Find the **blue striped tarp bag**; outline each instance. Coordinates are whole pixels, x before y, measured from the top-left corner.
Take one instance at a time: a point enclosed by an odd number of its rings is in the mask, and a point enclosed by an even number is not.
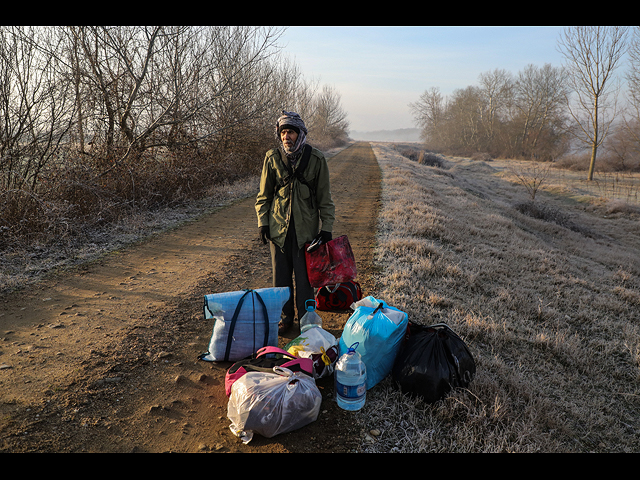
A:
[[[211,361],[236,361],[247,357],[253,354],[259,349],[266,346],[278,346],[278,325],[281,316],[282,308],[291,295],[289,287],[268,288],[211,294],[204,297],[204,315],[206,320],[213,319],[214,323],[208,351],[199,356],[200,360]]]

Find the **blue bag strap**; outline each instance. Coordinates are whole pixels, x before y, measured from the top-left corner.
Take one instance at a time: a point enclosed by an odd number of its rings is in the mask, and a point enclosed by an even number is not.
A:
[[[228,361],[229,358],[235,325],[245,298],[250,294],[255,294],[262,306],[265,325],[265,333],[263,346],[267,345],[269,336],[269,322],[267,309],[265,304],[260,295],[254,290],[249,289],[242,295],[235,310],[230,324],[224,360]],[[255,325],[255,317],[254,319],[254,327]]]
[[[263,311],[263,315],[265,324],[264,335],[263,346],[268,346],[270,324],[268,316],[268,311],[264,302],[260,295],[254,291],[255,294],[262,307]]]

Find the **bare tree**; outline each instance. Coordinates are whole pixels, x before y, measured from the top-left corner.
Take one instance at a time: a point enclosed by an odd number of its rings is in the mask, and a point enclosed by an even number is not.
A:
[[[279,64],[278,77],[274,84],[274,90],[272,93],[277,108],[275,114],[278,115],[281,110],[294,111],[298,113],[306,121],[310,122],[312,118],[315,105],[315,98],[317,97],[320,83],[318,79],[308,79],[304,77],[298,66],[287,58],[281,58]]]
[[[628,49],[630,70],[627,74],[627,79],[629,98],[629,111],[628,118],[625,118],[625,131],[634,146],[635,152],[640,152],[640,27],[635,27],[633,38]]]
[[[472,154],[479,151],[481,143],[482,127],[480,119],[480,111],[482,104],[482,94],[479,87],[473,86],[469,86],[464,89],[457,89],[452,95],[448,104],[444,134],[450,147],[454,153]]]
[[[553,147],[554,139],[557,140],[558,136],[551,133],[562,131],[563,119],[563,102],[567,92],[562,68],[554,68],[550,64],[546,64],[541,68],[530,64],[522,71],[518,75],[514,85],[514,116],[512,120],[517,126],[516,148],[519,154],[528,158],[538,158],[542,157],[540,150],[548,152]],[[545,131],[547,140],[552,145],[541,145],[540,141],[545,137]]]
[[[264,121],[275,108],[274,94],[277,90],[283,70],[279,69],[277,62],[278,58],[275,43],[281,31],[272,29],[257,29],[246,27],[216,27],[208,29],[206,37],[210,53],[207,70],[209,74],[207,79],[211,89],[210,96],[211,118],[215,122],[211,126],[217,131],[228,129],[237,134],[237,126],[247,131],[249,125],[255,126],[256,121]]]
[[[439,141],[440,129],[444,120],[445,111],[446,107],[444,98],[437,87],[432,87],[421,95],[418,101],[409,104],[415,120],[418,126],[421,130],[421,138],[432,148],[437,149],[442,145]]]
[[[97,153],[108,162],[98,174],[103,175],[127,160],[131,154],[135,158],[146,150],[156,147],[169,147],[205,139],[263,114],[266,110],[263,92],[268,88],[273,68],[268,61],[280,32],[276,29],[248,27],[88,26],[84,27],[67,27],[72,43],[82,52],[72,63],[77,70],[72,76],[85,87],[84,102],[91,98],[96,106],[92,122],[84,115],[82,119],[94,140],[102,142],[104,149]]]
[[[68,100],[67,84],[59,81],[55,58],[42,53],[47,44],[50,52],[58,47],[49,29],[37,27],[1,27],[0,36],[0,189],[28,189],[34,191],[38,185],[39,175],[51,159],[55,156],[71,125],[71,106]]]
[[[281,61],[280,27],[223,26],[54,26],[50,27],[0,27],[0,229],[10,227],[25,218],[38,219],[38,205],[51,205],[51,216],[73,211],[74,218],[106,220],[131,209],[168,203],[208,193],[212,184],[254,174],[265,151],[273,145],[275,120],[282,109],[297,110],[327,147],[335,145],[337,140],[346,139],[348,123],[337,92],[329,87],[319,90],[317,82],[305,80],[296,65]]]
[[[481,99],[482,103],[479,109],[480,118],[480,122],[483,127],[483,142],[486,149],[495,149],[495,139],[498,133],[500,126],[500,122],[510,103],[513,89],[513,80],[511,74],[505,70],[500,69],[496,69],[490,72],[481,73],[479,77],[480,91]]]
[[[342,108],[340,94],[332,87],[328,85],[324,85],[322,89],[315,99],[314,104],[314,109],[311,116],[309,124],[310,137],[318,141],[325,143],[330,143],[332,139],[336,139],[342,137],[346,138],[348,133],[349,123],[347,119],[347,112]]]
[[[591,148],[591,156],[588,177],[588,181],[592,181],[598,149],[608,134],[616,114],[609,111],[615,108],[614,73],[626,51],[628,27],[580,26],[565,29],[559,41],[559,48],[567,62],[567,69],[572,88],[577,97],[575,106],[567,100],[568,108],[577,125],[576,137]],[[610,93],[614,94],[612,99]]]
[[[546,65],[542,68],[530,65],[515,77],[503,70],[498,69],[479,75],[479,85],[456,90],[451,96],[445,99],[435,87],[424,92],[417,102],[408,104],[429,150],[446,151],[453,154],[472,155],[478,152],[521,158],[552,158],[565,150],[564,130],[565,116],[563,106],[565,87],[562,70]]]

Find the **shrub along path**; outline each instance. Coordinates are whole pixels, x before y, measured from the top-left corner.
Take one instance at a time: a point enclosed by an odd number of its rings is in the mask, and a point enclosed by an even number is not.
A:
[[[361,432],[355,430],[352,414],[340,410],[333,400],[331,379],[318,381],[324,399],[318,421],[302,429],[267,440],[259,436],[246,446],[230,432],[223,376],[230,364],[201,362],[196,357],[207,348],[212,325],[202,319],[203,294],[272,286],[269,250],[258,239],[253,196],[161,235],[18,292],[0,297],[0,452],[188,452],[205,451],[236,452],[351,452],[359,445]],[[336,213],[334,236],[347,234],[354,250],[364,294],[373,291],[372,266],[380,188],[380,170],[369,144],[358,142],[329,160]],[[322,314],[326,329],[339,336],[349,313]],[[281,340],[282,346],[297,335],[296,330]]]

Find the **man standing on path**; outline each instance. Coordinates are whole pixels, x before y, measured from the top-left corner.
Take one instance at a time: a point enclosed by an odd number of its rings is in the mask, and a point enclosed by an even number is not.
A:
[[[296,309],[299,320],[305,312],[305,301],[314,298],[314,291],[309,282],[306,266],[304,245],[319,238],[324,242],[331,240],[335,209],[331,194],[328,165],[322,152],[306,143],[307,128],[298,113],[283,111],[276,124],[276,130],[279,146],[266,153],[255,207],[257,213],[260,236],[265,245],[270,240],[274,287],[289,286],[292,295],[283,308],[279,329],[280,336],[293,326]]]

